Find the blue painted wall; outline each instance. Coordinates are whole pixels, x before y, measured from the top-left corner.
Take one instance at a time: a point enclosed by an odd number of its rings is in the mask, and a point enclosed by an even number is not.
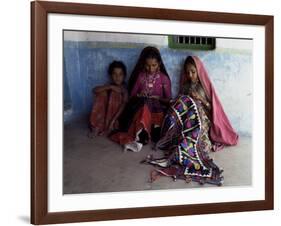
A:
[[[204,51],[174,50],[165,47],[159,48],[165,65],[172,82],[172,90],[173,96],[177,96],[179,78],[184,60],[189,55],[196,55],[200,57],[204,63],[211,79],[223,104],[225,110],[234,127],[241,135],[250,136],[252,133],[252,54],[247,51],[224,50]],[[93,42],[64,41],[64,105],[67,106],[71,105],[71,109],[68,109],[65,113],[65,122],[79,116],[89,114],[91,110],[93,99],[91,91],[93,87],[104,84],[109,81],[107,70],[109,63],[115,60],[122,60],[126,65],[129,76],[137,60],[140,53],[145,45],[141,45],[131,46],[127,48],[121,47],[113,47],[93,45]]]

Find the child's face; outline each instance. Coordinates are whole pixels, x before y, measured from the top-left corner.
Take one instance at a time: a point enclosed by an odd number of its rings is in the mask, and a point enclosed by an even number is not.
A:
[[[113,82],[117,85],[121,85],[123,83],[124,79],[124,73],[122,69],[120,68],[114,68],[112,72],[112,76],[111,74]]]
[[[146,58],[145,69],[149,74],[157,73],[156,72],[158,71],[159,67],[159,61],[158,63],[157,59],[153,58],[148,58],[147,60]]]
[[[198,81],[198,76],[196,67],[192,64],[187,64],[185,70],[186,75],[188,80],[194,83]]]

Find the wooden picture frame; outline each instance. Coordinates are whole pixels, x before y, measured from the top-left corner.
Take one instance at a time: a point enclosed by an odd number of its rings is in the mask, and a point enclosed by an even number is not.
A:
[[[188,215],[197,214],[220,213],[245,211],[269,210],[273,209],[273,146],[274,132],[273,105],[274,99],[273,95],[274,91],[273,72],[273,16],[209,12],[165,9],[99,5],[71,3],[36,1],[31,3],[31,224],[44,224],[78,222],[125,219]],[[48,84],[48,64],[47,60],[48,22],[47,16],[51,13],[82,15],[109,16],[128,18],[137,18],[202,22],[234,24],[251,25],[260,25],[265,27],[265,122],[265,145],[264,149],[265,153],[265,199],[252,201],[230,202],[165,206],[112,209],[62,212],[48,212]]]

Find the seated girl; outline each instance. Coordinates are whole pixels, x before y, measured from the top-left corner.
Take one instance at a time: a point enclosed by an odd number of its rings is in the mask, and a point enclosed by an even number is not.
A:
[[[123,110],[126,103],[128,99],[128,94],[127,90],[125,86],[126,68],[122,61],[114,61],[109,65],[108,72],[111,79],[111,83],[102,86],[94,87],[93,91],[95,98],[90,117],[90,124],[91,130],[90,137],[94,137],[92,136],[107,134],[118,127],[118,122],[117,120]]]
[[[226,145],[236,145],[238,141],[238,136],[232,127],[225,113],[213,86],[203,65],[198,57],[187,57],[184,64],[184,73],[181,78],[180,85],[180,94],[172,104],[165,117],[161,133],[161,138],[157,144],[158,149],[166,150],[164,158],[154,160],[152,156],[148,156],[145,162],[162,167],[152,173],[152,181],[161,175],[170,176],[175,179],[178,178],[184,179],[188,182],[192,180],[202,183],[208,183],[220,185],[223,183],[222,170],[210,158],[208,153],[211,151],[216,151],[223,148]]]
[[[135,67],[129,80],[128,87],[130,94],[130,99],[120,118],[120,126],[119,130],[111,135],[111,139],[123,145],[124,145],[124,150],[130,150],[135,152],[139,152],[144,144],[147,144],[151,139],[153,143],[159,139],[161,126],[171,95],[171,82],[162,60],[159,50],[154,47],[145,47],[142,51]]]

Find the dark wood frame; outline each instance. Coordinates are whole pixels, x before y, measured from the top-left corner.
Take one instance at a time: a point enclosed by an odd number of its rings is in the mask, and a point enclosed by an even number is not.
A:
[[[106,220],[174,216],[197,214],[219,213],[243,211],[269,210],[273,209],[274,196],[273,179],[273,144],[274,140],[273,115],[274,102],[273,91],[274,84],[273,79],[273,26],[274,20],[273,16],[224,13],[180,10],[115,6],[70,3],[54,2],[43,2],[37,1],[31,3],[31,224],[45,224],[75,222],[95,221]],[[261,25],[265,27],[265,141],[265,200],[219,203],[165,206],[99,210],[82,211],[60,212],[53,213],[48,212],[48,188],[47,173],[48,139],[47,112],[48,108],[47,65],[47,17],[48,13],[54,13],[88,15],[109,16],[132,18],[140,18],[170,20],[207,22],[252,25]]]

